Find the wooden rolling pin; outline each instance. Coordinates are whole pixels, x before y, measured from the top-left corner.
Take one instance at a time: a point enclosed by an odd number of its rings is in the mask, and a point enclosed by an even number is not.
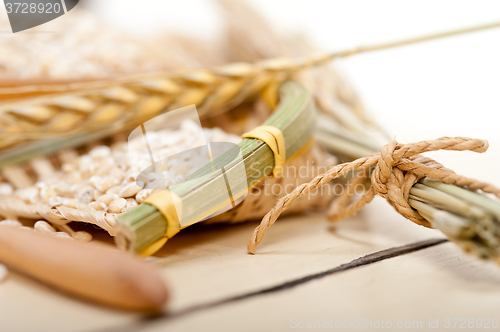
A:
[[[169,295],[165,285],[154,268],[126,253],[115,249],[89,243],[81,243],[11,226],[0,226],[0,261],[13,268],[63,291],[92,301],[122,309],[151,313],[160,312]]]

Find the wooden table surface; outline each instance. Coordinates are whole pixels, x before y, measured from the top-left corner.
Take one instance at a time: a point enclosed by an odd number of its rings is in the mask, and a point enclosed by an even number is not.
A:
[[[186,229],[170,241],[151,262],[157,266],[172,292],[172,300],[164,315],[155,319],[146,319],[134,314],[116,311],[79,301],[56,292],[37,282],[14,273],[0,286],[0,331],[276,331],[286,331],[316,323],[331,328],[338,324],[349,324],[359,330],[371,330],[378,324],[416,324],[415,329],[427,328],[430,321],[444,327],[448,319],[459,318],[500,319],[500,267],[466,255],[452,243],[444,242],[440,232],[418,226],[401,217],[382,199],[378,198],[356,216],[335,224],[328,223],[321,212],[309,213],[280,219],[269,231],[256,256],[247,254],[246,243],[256,223]]]
[[[107,309],[63,295],[35,281],[12,272],[7,280],[0,284],[0,331],[49,331],[53,332],[94,331],[110,332],[139,331],[166,331],[189,332],[322,330],[349,323],[346,329],[375,330],[390,323],[394,327],[407,325],[416,330],[428,330],[430,322],[441,330],[457,330],[472,319],[492,328],[500,318],[500,266],[466,255],[454,244],[443,241],[444,237],[439,231],[423,228],[403,218],[379,196],[356,216],[334,224],[328,223],[322,211],[280,218],[270,230],[254,256],[247,253],[246,244],[257,223],[187,228],[177,235],[152,260],[171,289],[172,299],[163,317],[149,319],[130,313]],[[491,147],[486,154],[477,154],[470,152],[437,152],[429,155],[461,174],[500,185],[500,136],[497,131],[477,129],[474,136],[489,139]],[[416,140],[440,137],[437,128],[435,132],[421,133]],[[316,321],[316,328],[306,329],[308,322],[313,327]]]
[[[246,245],[256,222],[230,226],[197,227],[185,230],[173,238],[153,261],[172,291],[172,299],[163,316],[151,320],[134,314],[108,309],[68,297],[24,276],[11,272],[7,280],[0,284],[0,332],[45,331],[55,332],[98,331],[106,332],[151,331],[195,332],[202,331],[278,331],[338,329],[371,330],[398,328],[398,324],[422,331],[433,330],[459,330],[465,320],[466,330],[485,330],[468,327],[469,319],[480,319],[491,331],[500,318],[500,266],[468,256],[452,243],[444,242],[440,232],[418,226],[400,216],[383,199],[377,198],[356,216],[335,224],[328,223],[321,211],[282,218],[270,229],[255,256],[247,254]],[[482,156],[468,152],[434,153],[429,155],[461,174],[500,185],[500,151],[498,81],[498,30],[344,59],[338,62],[381,124],[400,141],[405,142],[455,135],[485,138],[491,142],[490,151]],[[416,6],[394,1],[384,5],[370,1],[323,1],[306,8],[305,2],[259,0],[260,5],[274,7],[273,21],[288,20],[290,26],[308,28],[325,51],[398,39],[493,21],[498,17],[497,3],[486,4],[428,1]],[[121,20],[124,26],[158,28],[154,22],[169,23],[198,28],[197,33],[211,34],[204,10],[193,10],[202,2],[155,2],[176,8],[151,11],[150,7],[131,0],[126,3],[137,6],[124,14],[116,1],[93,1],[94,6],[110,6],[108,12],[99,7],[102,15],[110,22]],[[190,16],[179,14],[181,4]]]

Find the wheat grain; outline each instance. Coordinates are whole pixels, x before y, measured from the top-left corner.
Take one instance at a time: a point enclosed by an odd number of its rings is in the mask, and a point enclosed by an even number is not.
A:
[[[63,206],[65,206],[71,208],[76,208],[77,204],[79,203],[77,199],[71,198],[67,198],[63,200]]]
[[[74,240],[72,236],[65,232],[56,232],[52,234],[53,236],[63,239]]]
[[[119,198],[114,200],[109,204],[108,208],[108,212],[120,214],[118,213],[122,213],[125,209],[127,205],[127,201],[123,198]]]
[[[92,240],[92,236],[90,233],[83,231],[77,231],[79,232],[75,232],[71,235],[74,240],[81,242],[89,242]]]
[[[53,196],[49,198],[47,203],[50,208],[55,207],[63,205],[64,200],[63,199],[62,197],[58,196]]]
[[[97,202],[95,201],[90,203],[89,202],[89,207],[97,211],[102,211],[107,212],[108,210],[108,206],[105,204],[101,202]]]
[[[153,172],[144,174],[144,178],[149,180],[147,189],[143,182],[135,180],[141,170],[149,166],[151,162],[148,152],[141,149],[142,145],[137,143],[144,138],[140,137],[128,143],[134,164],[129,164],[129,154],[124,143],[116,144],[111,148],[107,146],[96,146],[86,154],[76,158],[72,158],[57,171],[31,186],[13,191],[14,196],[28,204],[19,206],[15,204],[9,207],[9,215],[19,215],[31,214],[39,209],[41,204],[53,211],[58,211],[55,219],[47,219],[64,232],[72,234],[72,230],[61,222],[61,218],[67,222],[75,219],[74,213],[79,210],[105,213],[106,218],[114,221],[115,215],[129,211],[136,207],[152,194],[158,190],[158,182],[164,183],[164,178]],[[178,130],[161,131],[148,133],[151,137],[151,147],[156,156],[163,158],[175,154],[175,152],[188,150],[193,144],[198,145],[203,142],[193,141],[193,125],[189,123],[183,123]],[[184,180],[193,167],[179,167],[178,158],[189,163],[195,156],[177,156],[173,155],[165,164],[166,170],[170,185]],[[238,136],[228,134],[218,129],[205,129],[205,135],[208,141],[228,141],[237,142],[241,140]],[[51,233],[46,229],[48,224],[40,222],[36,224],[36,230]],[[11,185],[5,185],[5,192],[11,192]],[[91,218],[87,221],[103,226]],[[112,232],[112,228],[108,227],[108,231]],[[80,215],[76,220],[82,220]]]
[[[127,203],[125,209],[124,208],[123,212],[127,212],[133,209],[139,205],[137,201],[133,198],[127,198],[126,201]]]
[[[57,232],[56,231],[49,223],[45,222],[47,221],[39,220],[41,221],[37,221],[34,226],[35,231],[41,232],[42,233],[51,235]]]
[[[96,201],[100,203],[102,203],[106,206],[108,206],[114,200],[119,198],[119,195],[112,193],[106,193],[106,194],[99,196]]]
[[[1,264],[0,265],[0,283],[6,280],[6,279],[8,275],[8,271],[5,265]]]
[[[23,225],[18,220],[6,219],[1,221],[0,220],[0,225],[15,227],[22,227]]]
[[[136,195],[138,192],[144,188],[144,183],[141,181],[136,181],[138,182],[134,182],[130,183],[123,188],[120,193],[119,196],[123,198],[128,198]]]
[[[0,195],[10,195],[12,194],[14,190],[12,186],[10,184],[6,183],[0,183]]]
[[[80,203],[87,204],[91,203],[94,198],[94,188],[90,186],[86,186],[80,191],[78,195],[78,199]]]

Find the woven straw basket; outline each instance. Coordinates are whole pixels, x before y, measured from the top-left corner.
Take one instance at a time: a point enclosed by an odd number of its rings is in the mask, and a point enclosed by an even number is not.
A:
[[[103,77],[57,72],[57,63],[43,74],[33,68],[34,74],[23,79],[0,82],[0,149],[0,158],[7,155],[19,157],[18,162],[0,165],[1,183],[8,183],[17,190],[30,187],[37,192],[32,200],[8,193],[0,198],[0,217],[11,220],[45,220],[59,230],[75,237],[71,222],[83,222],[95,225],[114,235],[118,213],[93,209],[87,205],[69,206],[48,203],[50,197],[41,197],[40,188],[34,184],[59,176],[63,165],[69,165],[96,146],[103,145],[112,146],[125,141],[129,130],[167,109],[175,109],[185,105],[196,104],[204,127],[221,127],[224,131],[239,135],[261,124],[272,112],[272,105],[278,99],[277,88],[284,80],[294,78],[315,93],[313,97],[320,112],[341,127],[354,133],[366,130],[372,124],[353,90],[330,68],[325,67],[284,75],[282,69],[286,62],[268,63],[259,67],[265,74],[262,82],[257,84],[251,66],[239,63],[211,71],[182,72],[170,75],[129,76],[141,72],[164,70],[202,64],[208,66],[239,61],[252,62],[262,58],[308,54],[314,51],[301,37],[284,40],[273,34],[267,24],[243,3],[219,1],[227,15],[227,43],[221,52],[208,52],[209,46],[200,41],[194,41],[176,36],[167,38],[167,42],[152,42],[146,46],[143,42],[128,41],[137,51],[132,58],[115,60],[120,66],[109,63],[105,54],[96,59],[74,59],[88,62],[86,66],[105,73]],[[263,179],[251,189],[245,200],[235,208],[204,222],[239,222],[263,217],[287,191],[276,194],[265,188],[277,185],[283,188],[293,188],[312,179],[316,175],[336,164],[337,160],[312,140],[300,153],[287,160],[285,168],[307,168],[303,175],[284,171],[287,176]],[[312,194],[296,203],[288,212],[292,213],[315,207],[322,207],[329,203],[334,195],[333,191],[328,190]],[[152,45],[176,45],[168,51],[169,60],[154,55],[165,51]],[[70,147],[53,142],[54,137],[73,141]],[[245,15],[242,21],[234,21],[235,14],[244,11]],[[74,16],[71,22],[74,27],[78,18]],[[90,19],[86,14],[81,17],[82,21]],[[36,35],[24,35],[28,38],[37,38]],[[126,79],[114,78],[128,74]],[[297,45],[301,45],[300,52],[296,52]],[[148,62],[150,67],[144,68],[144,62]],[[57,21],[64,26],[64,20]],[[18,73],[12,77],[24,76]],[[253,22],[246,24],[245,19]]]
[[[35,184],[49,180],[57,176],[61,171],[62,165],[71,165],[79,156],[100,145],[114,145],[124,141],[125,135],[116,135],[105,140],[90,142],[76,149],[65,149],[49,157],[37,157],[24,164],[6,167],[2,169],[2,182],[10,183],[14,188],[24,190],[17,190],[11,195],[3,196],[0,202],[0,215],[6,219],[15,220],[22,218],[34,220],[46,220],[58,228],[70,234],[74,233],[67,223],[74,222],[84,222],[96,225],[114,235],[114,230],[118,213],[93,210],[83,203],[76,207],[49,204],[49,197],[41,197],[40,186]],[[274,178],[265,178],[252,188],[244,201],[235,208],[220,215],[206,221],[206,223],[223,222],[239,222],[247,220],[262,218],[276,202],[281,197],[287,192],[282,192],[277,195],[266,189],[277,185],[281,188],[294,188],[298,185],[309,181],[320,172],[316,169],[327,169],[336,164],[336,159],[315,143],[306,147],[300,155],[290,158],[285,165],[285,176]],[[333,195],[332,191],[316,193],[294,205],[290,212],[297,212],[312,207],[322,207],[330,201]],[[40,202],[33,203],[21,198],[20,192],[25,192],[33,189],[36,197],[31,198],[33,202],[37,200]],[[306,167],[305,171],[299,172],[308,176],[292,176],[295,172],[287,172],[288,168],[300,169]],[[67,194],[68,198],[75,195]]]

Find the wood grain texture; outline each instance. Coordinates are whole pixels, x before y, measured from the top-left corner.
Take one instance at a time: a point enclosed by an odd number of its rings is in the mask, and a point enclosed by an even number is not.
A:
[[[169,330],[180,331],[192,331],[203,325],[205,331],[237,331],[241,332],[262,331],[319,330],[338,330],[373,331],[378,324],[391,322],[393,329],[415,331],[459,331],[460,323],[453,329],[453,318],[463,318],[466,326],[471,318],[475,321],[480,318],[484,322],[487,317],[490,321],[490,330],[494,330],[491,323],[493,319],[500,320],[497,308],[500,304],[500,277],[497,266],[464,254],[451,242],[406,255],[325,277],[289,290],[255,297],[241,301],[228,303],[192,314],[170,320],[151,321],[147,324],[138,325],[141,331],[152,332]],[[292,328],[294,322],[318,321],[322,322],[326,319],[334,328]],[[98,330],[102,332],[129,331],[125,328],[121,329],[111,328]],[[348,322],[347,328],[335,328],[335,322]],[[429,323],[438,321],[438,328],[429,328]],[[473,331],[485,330],[475,327],[462,329]],[[403,323],[403,328],[397,328],[398,321]],[[451,326],[445,329],[448,318]],[[350,326],[353,321],[355,328]]]

